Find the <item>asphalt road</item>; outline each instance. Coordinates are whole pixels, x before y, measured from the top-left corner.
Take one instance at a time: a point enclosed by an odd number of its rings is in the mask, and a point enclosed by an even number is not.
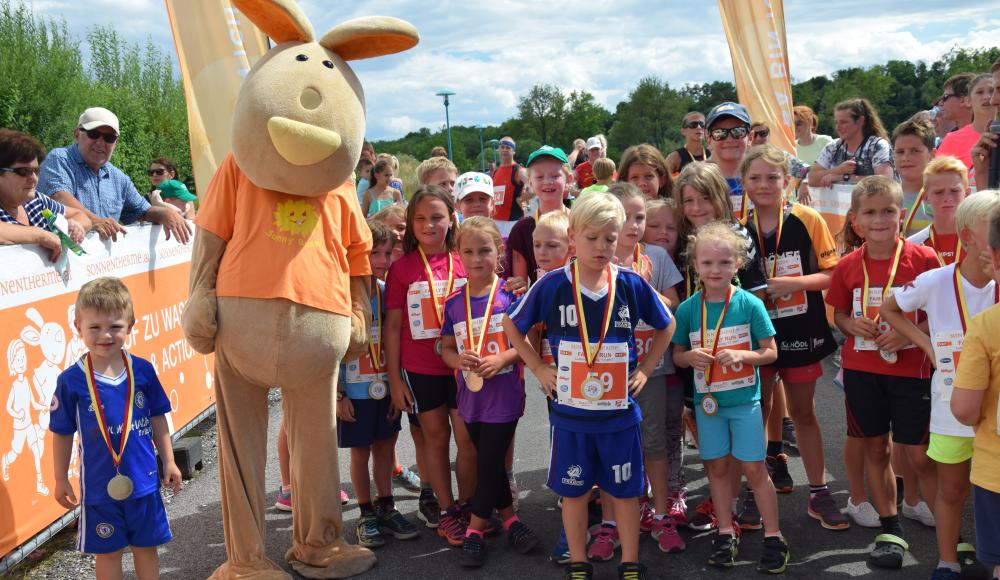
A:
[[[520,517],[543,539],[541,547],[525,557],[508,550],[501,535],[489,540],[489,561],[483,569],[471,572],[458,566],[459,550],[447,547],[434,531],[421,526],[422,536],[412,541],[393,541],[377,551],[379,564],[363,578],[438,579],[456,574],[487,578],[561,578],[561,569],[547,560],[559,532],[560,519],[554,495],[544,487],[548,456],[548,423],[544,402],[535,382],[529,378],[527,410],[517,432],[515,473],[520,486]],[[901,572],[870,569],[865,560],[877,530],[854,527],[846,531],[826,531],[806,515],[805,506],[808,491],[800,458],[793,456],[789,464],[797,485],[793,494],[779,496],[782,530],[790,543],[792,560],[785,577],[929,578],[937,561],[933,530],[911,520],[903,521],[911,548]],[[160,550],[163,578],[206,578],[225,558],[220,512],[217,464],[212,463],[167,505],[175,540]],[[706,566],[712,534],[683,531],[688,551],[677,555],[662,554],[648,534],[642,537],[640,557],[655,578],[711,578],[756,576],[753,567],[760,553],[761,532],[746,533],[737,567],[725,573]],[[845,430],[842,392],[831,383],[835,372],[830,364],[817,390],[817,406],[823,427],[830,486],[841,506],[848,499],[842,453]],[[282,556],[290,544],[291,515],[271,509],[268,513],[267,556],[287,568]],[[685,468],[690,490],[689,505],[693,508],[707,493],[706,478],[693,450],[685,449]],[[274,448],[270,449],[267,476],[268,500],[273,503],[280,480]],[[395,491],[399,510],[416,522],[416,496],[398,487]],[[405,426],[397,447],[399,460],[410,465],[415,464],[413,445]],[[345,534],[354,542],[354,525],[360,512],[354,500],[344,508]],[[269,430],[274,442],[280,417],[280,405],[272,403]],[[597,564],[597,578],[615,578],[615,563]],[[341,476],[345,489],[351,494],[346,453],[340,455]],[[966,509],[964,536],[974,538],[970,515]]]

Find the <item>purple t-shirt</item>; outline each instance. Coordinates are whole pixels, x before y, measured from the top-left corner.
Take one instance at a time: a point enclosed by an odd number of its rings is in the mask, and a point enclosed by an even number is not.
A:
[[[523,415],[525,404],[525,387],[522,364],[518,363],[503,369],[493,377],[484,381],[483,388],[478,392],[472,392],[466,386],[463,372],[457,372],[457,401],[459,413],[465,422],[504,423],[515,421]],[[515,296],[507,290],[502,280],[494,301],[487,334],[483,341],[482,355],[497,354],[511,348],[500,325],[504,314],[516,300]],[[466,327],[465,288],[450,295],[445,305],[445,312],[441,334],[455,336],[458,352],[462,353],[469,345],[469,337]],[[489,296],[471,297],[470,303],[476,337],[480,337],[482,320],[488,297]]]

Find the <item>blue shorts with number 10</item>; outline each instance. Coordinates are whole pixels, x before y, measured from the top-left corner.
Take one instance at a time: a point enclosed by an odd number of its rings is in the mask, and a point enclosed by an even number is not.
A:
[[[640,425],[636,424],[621,431],[606,433],[582,433],[553,426],[551,436],[551,454],[547,486],[560,496],[574,498],[590,492],[593,485],[598,485],[602,492],[617,498],[633,498],[642,494],[645,483]]]

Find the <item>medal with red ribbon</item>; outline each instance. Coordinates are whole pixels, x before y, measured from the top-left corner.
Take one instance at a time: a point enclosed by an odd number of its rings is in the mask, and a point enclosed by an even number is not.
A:
[[[707,330],[707,304],[705,290],[702,290],[701,303],[701,319],[700,336],[702,348],[710,348],[713,359],[717,354],[720,342],[720,334],[722,330],[724,320],[735,288],[731,284],[728,289],[722,310],[716,324],[712,338],[712,346],[708,347]],[[711,388],[712,381],[711,372],[715,362],[713,361],[705,372],[705,384],[709,391],[702,399],[701,403],[702,409],[707,415],[712,416],[718,411],[718,402],[712,393]]]
[[[761,258],[767,279],[775,278],[777,266],[784,219],[784,202],[779,205],[775,239],[774,254],[774,260],[769,269],[767,265],[766,253],[764,250],[764,233],[761,227],[758,214],[761,208],[757,207],[753,208],[753,220],[757,235],[761,248]]]
[[[422,248],[418,246],[418,251],[424,267],[426,280],[428,284],[430,296],[434,307],[434,313],[437,321],[439,330],[443,326],[444,304],[444,297],[446,297],[452,292],[454,281],[454,259],[452,253],[448,251],[448,271],[446,288],[441,301],[438,301],[435,286],[435,279],[428,259]],[[442,355],[441,342],[439,338],[435,344],[435,350],[438,355]]]
[[[368,352],[372,365],[377,377],[381,376],[383,372],[382,355],[382,292],[380,286],[376,280],[375,285],[375,306],[373,310],[373,323],[376,330],[368,344]],[[369,384],[369,395],[372,399],[381,400],[388,394],[388,388],[386,383],[381,378],[377,378]]]
[[[916,213],[924,197],[924,189],[921,188],[915,200],[913,205],[907,215],[903,226],[902,233],[904,237],[909,230]]]
[[[586,314],[583,306],[579,270],[579,262],[575,260],[571,271],[574,294],[574,301],[578,315],[578,328],[585,360],[588,369],[592,369],[603,345],[610,323],[616,292],[616,287],[610,263],[606,268],[607,282],[608,287],[597,346],[592,351],[590,342]],[[604,385],[595,377],[590,375],[582,382],[581,389],[582,393],[604,393]]]
[[[467,349],[473,352],[477,357],[481,357],[483,347],[488,331],[492,314],[493,305],[500,286],[500,279],[495,274],[489,293],[483,316],[483,326],[477,339],[473,326],[473,320],[471,305],[471,297],[470,283],[465,285],[466,328],[468,333],[467,342]],[[475,372],[465,372],[464,375],[466,387],[473,392],[482,390],[484,378]]]
[[[120,466],[131,430],[134,406],[135,388],[134,374],[130,358],[122,350],[121,355],[125,366],[126,376],[126,395],[124,413],[120,442],[118,450],[113,445],[109,434],[108,425],[93,369],[90,352],[83,358],[88,389],[99,430],[112,458],[117,474],[107,483],[107,493],[113,500],[122,501],[131,496],[133,489],[133,483],[130,477],[120,474]]]
[[[901,238],[897,238],[893,261],[891,265],[888,279],[882,291],[882,302],[883,304],[891,288],[898,269],[904,242]],[[861,298],[862,308],[862,316],[868,317],[869,292],[870,278],[865,259],[867,252],[867,243],[862,250],[862,266],[864,279]],[[898,359],[896,352],[889,352],[881,350],[878,352],[885,362],[893,365]],[[878,325],[880,318],[880,313],[872,319]]]

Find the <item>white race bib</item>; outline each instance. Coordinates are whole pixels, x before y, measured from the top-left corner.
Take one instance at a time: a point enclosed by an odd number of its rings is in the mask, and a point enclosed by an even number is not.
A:
[[[496,313],[491,316],[490,325],[483,340],[482,356],[493,355],[498,355],[509,349],[509,344],[503,331],[502,324],[503,314]],[[465,319],[454,324],[455,337],[459,355],[466,350],[468,343],[468,335]],[[473,332],[476,337],[480,336],[483,323],[483,317],[472,319]],[[512,364],[500,370],[497,374],[509,373],[515,368]]]
[[[877,314],[882,304],[882,294],[883,288],[869,288],[868,309],[867,313],[863,312],[861,296],[862,292],[862,288],[857,288],[853,289],[853,318],[859,318],[866,315],[870,318],[874,318]],[[880,351],[874,339],[867,339],[855,336],[855,342],[854,343],[856,351]],[[878,334],[882,334],[892,330],[891,326],[885,321],[880,319],[878,326]],[[901,349],[908,349],[917,348],[914,344],[909,343]],[[891,288],[886,296],[891,296],[896,288]]]
[[[628,372],[629,358],[628,345],[624,343],[604,343],[592,368],[588,368],[581,343],[564,339],[559,343],[558,352],[557,385],[558,403],[582,409],[603,410],[623,409],[628,407]]]
[[[931,394],[944,402],[950,402],[953,393],[955,376],[964,340],[964,333],[961,331],[937,332],[932,341],[936,364],[935,373],[941,378],[938,382],[941,391]]]
[[[377,353],[380,359],[379,366],[384,371],[380,373],[376,372],[375,367],[371,358],[370,349],[368,349],[357,359],[345,363],[345,378],[348,383],[377,382],[384,382],[388,380],[388,375],[385,370],[386,364],[384,350],[382,349]],[[372,343],[380,343],[380,330],[377,325],[371,324],[370,331]]]
[[[805,290],[771,299],[769,296],[765,302],[770,319],[775,319],[800,315],[808,312],[808,302]],[[803,277],[803,270],[799,251],[782,253],[779,257],[775,271],[775,277]],[[774,255],[768,255],[766,268],[769,273],[774,264]]]
[[[656,329],[648,325],[644,321],[640,320],[636,325],[634,332],[634,337],[637,353],[637,359],[639,363],[643,362],[651,346]],[[663,369],[663,356],[657,362],[654,372]]]
[[[726,367],[714,361],[711,368],[711,392],[720,392],[755,386],[757,380],[755,367],[749,364],[741,363]],[[723,350],[740,350],[753,351],[749,324],[743,324],[721,328],[717,354]],[[710,393],[704,371],[694,370],[695,387],[698,393]],[[702,348],[700,331],[689,333],[689,339],[693,348]],[[714,344],[714,329],[708,330],[706,338],[710,344]]]
[[[435,305],[430,292],[430,288],[425,279],[411,283],[408,288],[406,300],[407,306],[407,315],[411,336],[416,340],[439,338],[441,329],[435,310]],[[438,302],[437,307],[443,309],[447,287],[447,280],[435,280],[435,294]],[[465,283],[466,279],[454,279],[452,291],[461,288]]]

